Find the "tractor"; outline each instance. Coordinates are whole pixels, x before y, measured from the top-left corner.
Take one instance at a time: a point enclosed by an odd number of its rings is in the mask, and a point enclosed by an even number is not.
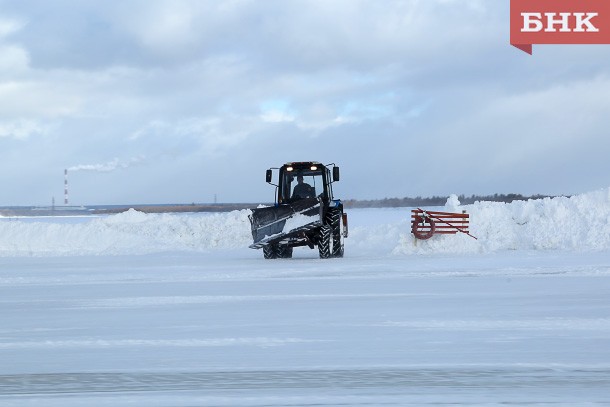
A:
[[[276,187],[275,205],[253,209],[250,219],[253,242],[249,247],[255,249],[263,248],[264,259],[292,258],[294,247],[307,246],[312,249],[317,247],[321,259],[344,257],[344,240],[348,235],[348,221],[341,200],[333,198],[332,184],[340,179],[339,167],[334,164],[324,165],[318,162],[288,162],[279,168],[271,168],[266,171],[266,182]],[[275,184],[273,177],[275,172],[278,177]]]

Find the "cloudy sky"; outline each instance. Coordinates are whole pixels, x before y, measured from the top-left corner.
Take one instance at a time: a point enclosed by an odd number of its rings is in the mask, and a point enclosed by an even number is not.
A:
[[[69,168],[70,204],[184,203],[220,201],[225,202],[269,202],[274,190],[264,182],[264,170],[289,161],[314,160],[341,165],[342,181],[334,187],[339,197],[362,199],[429,195],[514,193],[573,194],[610,186],[610,45],[539,45],[530,56],[509,45],[509,0],[135,0],[105,1],[83,0],[0,0],[0,205],[50,205],[52,197],[63,203],[63,171]]]

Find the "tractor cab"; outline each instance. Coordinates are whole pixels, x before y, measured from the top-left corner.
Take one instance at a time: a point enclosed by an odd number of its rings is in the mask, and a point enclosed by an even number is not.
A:
[[[333,173],[331,179],[331,172],[327,167],[320,163],[316,162],[296,162],[292,163],[288,163],[279,168],[279,183],[277,186],[277,204],[294,202],[301,199],[314,198],[321,198],[325,201],[332,200],[332,181],[338,181],[339,175],[339,167],[333,167]],[[267,181],[271,183],[271,170],[268,171]]]

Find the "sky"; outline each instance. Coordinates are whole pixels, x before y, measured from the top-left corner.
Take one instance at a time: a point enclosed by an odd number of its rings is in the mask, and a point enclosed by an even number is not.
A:
[[[292,161],[318,161],[341,166],[341,181],[334,186],[335,196],[344,199],[373,199],[389,197],[508,193],[561,195],[582,193],[610,186],[610,45],[535,45],[531,56],[509,45],[509,0],[168,0],[76,1],[0,0],[0,206],[62,204],[64,199],[64,169],[68,169],[70,205],[235,202],[272,202],[275,188],[265,183],[265,170]]]

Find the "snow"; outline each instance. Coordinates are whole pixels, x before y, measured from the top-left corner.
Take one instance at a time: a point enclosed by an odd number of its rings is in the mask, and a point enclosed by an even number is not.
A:
[[[395,248],[395,252],[404,254],[421,253],[485,253],[503,250],[567,250],[590,251],[602,250],[610,248],[610,188],[594,192],[569,198],[565,197],[549,198],[539,200],[517,201],[511,203],[477,202],[472,205],[459,206],[459,202],[455,196],[449,198],[445,210],[452,212],[467,211],[470,215],[470,233],[478,238],[476,240],[464,234],[457,236],[444,236],[415,244],[410,235],[401,234],[401,244]]]
[[[293,259],[263,260],[261,252],[246,248],[251,242],[247,210],[221,214],[146,214],[133,210],[114,216],[0,218],[0,406],[9,406],[307,406],[450,405],[485,406],[514,405],[594,406],[610,404],[610,231],[610,188],[577,196],[507,204],[483,202],[463,206],[452,196],[443,210],[467,211],[471,216],[471,232],[478,240],[463,235],[435,236],[427,241],[414,241],[409,232],[409,208],[350,210],[345,259],[319,260],[315,249],[295,248]]]
[[[437,236],[427,241],[415,241],[410,233],[410,212],[406,209],[398,209],[399,217],[391,219],[391,223],[376,222],[363,226],[350,221],[350,237],[348,244],[362,251],[385,254],[486,253],[508,250],[565,250],[594,251],[610,249],[610,188],[581,195],[509,203],[479,202],[461,207],[456,195],[450,197],[444,210],[455,212],[465,210],[471,215],[471,232],[478,240],[463,234],[455,236]],[[247,209],[223,214],[146,214],[132,209],[121,214],[104,217],[81,217],[79,221],[66,222],[64,218],[0,218],[0,256],[63,256],[145,254],[169,251],[189,251],[200,252],[215,249],[232,249],[246,247],[252,243]],[[311,218],[301,215],[287,222],[288,230],[309,222]],[[375,217],[376,210],[351,210],[349,214]]]
[[[177,250],[198,251],[219,248],[233,248],[244,247],[251,243],[251,236],[247,210],[231,212],[227,214],[191,214],[186,216],[182,214],[147,214],[131,209],[126,212],[112,216],[91,218],[85,215],[77,221],[67,222],[62,217],[29,219],[25,218],[2,219],[0,235],[0,256],[58,256],[142,254]]]
[[[313,216],[307,216],[303,214],[297,214],[286,220],[282,231],[285,233],[307,225],[311,223],[319,221],[320,219],[319,215]]]

